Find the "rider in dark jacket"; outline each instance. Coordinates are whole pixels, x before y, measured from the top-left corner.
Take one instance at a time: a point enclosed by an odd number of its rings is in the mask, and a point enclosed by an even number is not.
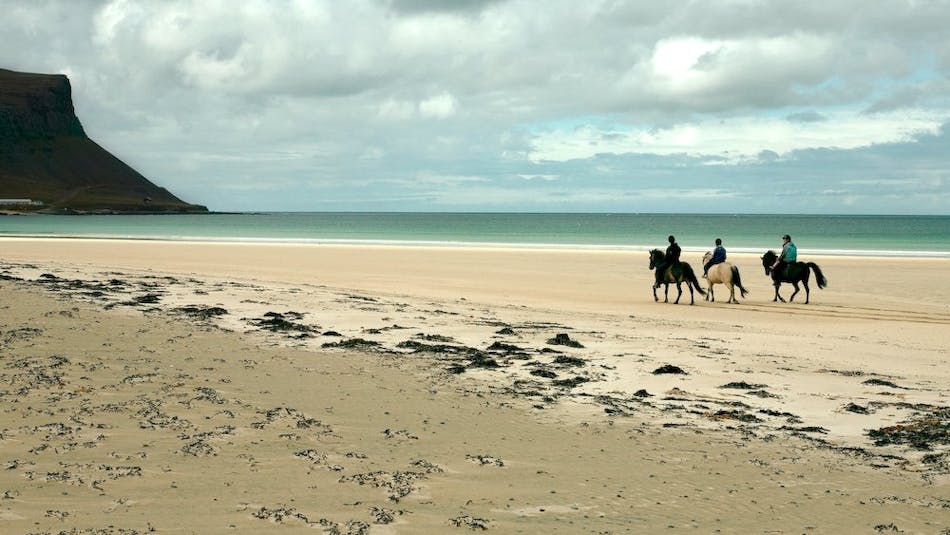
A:
[[[722,244],[722,240],[718,237],[715,241],[716,246],[713,252],[712,258],[704,265],[704,272],[703,276],[705,279],[708,275],[708,272],[711,266],[725,262],[726,258],[726,251]]]
[[[670,244],[666,251],[665,257],[663,261],[654,268],[656,269],[655,276],[656,280],[654,288],[659,288],[662,281],[664,271],[668,268],[678,263],[681,253],[681,247],[677,244],[674,236],[671,235],[667,238]]]

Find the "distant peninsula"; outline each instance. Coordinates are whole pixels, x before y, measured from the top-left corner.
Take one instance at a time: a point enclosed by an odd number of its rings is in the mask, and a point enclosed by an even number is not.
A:
[[[32,74],[0,69],[0,213],[207,213],[206,207],[185,202],[163,188],[158,186],[101,147],[87,136],[74,110],[70,82],[65,75]]]

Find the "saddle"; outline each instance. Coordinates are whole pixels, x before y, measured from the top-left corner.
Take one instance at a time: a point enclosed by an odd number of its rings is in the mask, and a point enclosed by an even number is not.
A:
[[[661,275],[663,279],[669,278],[676,279],[673,272],[673,268],[680,265],[683,262],[679,261],[669,262],[665,266],[661,268]]]
[[[791,267],[797,262],[790,262],[780,261],[775,271],[780,277],[785,278],[791,278]]]

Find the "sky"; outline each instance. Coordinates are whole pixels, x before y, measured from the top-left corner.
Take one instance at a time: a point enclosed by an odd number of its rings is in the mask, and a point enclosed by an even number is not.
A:
[[[842,1],[804,2],[739,0],[663,2],[652,0],[381,0],[375,1],[89,0],[35,1],[0,0],[0,68],[69,76],[76,111],[89,137],[149,178],[185,200],[219,211],[434,211],[950,214],[950,1]]]

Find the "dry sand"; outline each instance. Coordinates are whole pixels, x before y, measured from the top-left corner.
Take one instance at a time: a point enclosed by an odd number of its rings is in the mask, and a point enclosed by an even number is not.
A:
[[[950,260],[813,257],[830,280],[828,289],[812,288],[811,305],[772,303],[773,289],[756,256],[733,256],[751,293],[738,304],[702,300],[676,305],[653,302],[645,252],[183,243],[106,240],[0,239],[0,462],[0,533],[223,533],[227,532],[448,533],[486,529],[495,533],[949,533],[950,396]]]

